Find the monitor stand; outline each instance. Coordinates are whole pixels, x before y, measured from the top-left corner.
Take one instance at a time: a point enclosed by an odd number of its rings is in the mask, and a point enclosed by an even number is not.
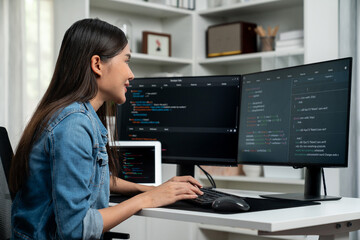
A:
[[[177,170],[176,175],[179,176],[185,176],[189,175],[193,177],[195,176],[195,165],[191,164],[178,164],[177,166]]]
[[[305,170],[305,184],[304,193],[291,193],[277,194],[261,195],[261,197],[275,199],[295,200],[304,201],[321,201],[338,200],[342,198],[338,196],[332,196],[322,195],[320,194],[321,190],[321,168],[319,167],[306,167]]]

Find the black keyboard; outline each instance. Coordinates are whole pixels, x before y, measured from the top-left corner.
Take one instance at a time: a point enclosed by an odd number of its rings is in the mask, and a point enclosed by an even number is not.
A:
[[[200,190],[204,193],[203,195],[199,195],[198,198],[193,199],[189,199],[188,202],[201,207],[210,208],[214,200],[215,200],[218,198],[226,196],[230,196],[239,197],[239,196],[234,195],[208,188],[201,188]]]

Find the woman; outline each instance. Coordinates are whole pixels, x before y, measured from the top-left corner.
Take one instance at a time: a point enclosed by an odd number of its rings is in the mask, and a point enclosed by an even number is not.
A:
[[[120,105],[126,101],[126,88],[134,76],[128,65],[131,56],[130,49],[124,34],[120,29],[98,19],[84,19],[73,24],[65,34],[51,82],[47,90],[22,136],[13,158],[10,176],[10,188],[16,195],[12,209],[12,239],[100,239],[102,234],[134,214],[143,208],[167,205],[179,200],[195,198],[202,193],[198,188],[202,186],[191,176],[175,177],[158,187],[148,187],[128,182],[110,174],[117,171],[113,155],[108,153],[109,151],[105,118],[112,101]],[[113,207],[108,207],[109,190],[120,194],[137,195]]]

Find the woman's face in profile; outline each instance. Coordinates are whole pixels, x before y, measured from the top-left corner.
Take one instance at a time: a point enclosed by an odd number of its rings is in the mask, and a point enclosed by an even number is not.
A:
[[[129,63],[131,56],[129,44],[127,45],[119,54],[114,57],[108,62],[103,64],[102,76],[100,81],[98,81],[98,85],[99,93],[105,101],[111,100],[119,104],[123,104],[126,100],[126,95],[127,89],[125,89],[129,86],[129,82],[134,78],[134,76],[129,66]]]

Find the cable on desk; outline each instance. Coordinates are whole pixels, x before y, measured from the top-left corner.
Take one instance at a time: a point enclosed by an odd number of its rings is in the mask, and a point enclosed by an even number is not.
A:
[[[327,194],[326,184],[325,177],[324,169],[322,168],[321,167],[322,175],[323,184],[324,192],[325,197]]]
[[[196,166],[199,167],[204,173],[208,179],[210,183],[212,186],[212,188],[216,188],[216,184],[214,180],[210,174],[206,171],[199,165]]]

